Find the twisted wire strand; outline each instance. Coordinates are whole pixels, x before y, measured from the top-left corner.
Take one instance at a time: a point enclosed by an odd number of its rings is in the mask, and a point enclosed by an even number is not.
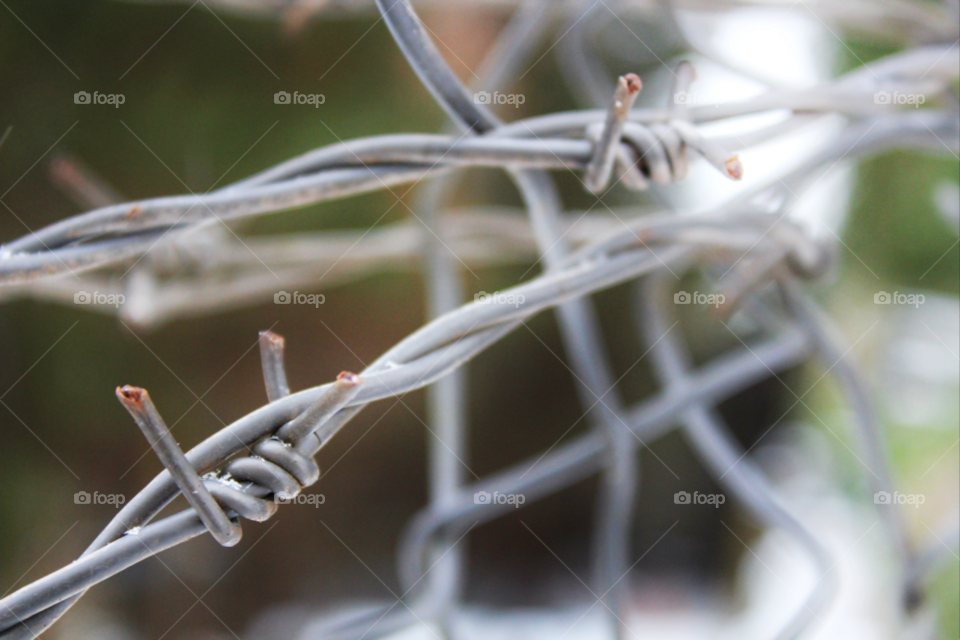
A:
[[[219,237],[229,232],[219,227],[180,236],[176,243],[156,247],[122,281],[106,270],[83,277],[82,285],[68,274],[34,280],[21,286],[0,287],[0,299],[5,301],[23,297],[72,304],[79,287],[107,294],[124,294],[125,302],[119,307],[92,305],[88,311],[118,316],[129,325],[156,327],[180,317],[197,317],[263,302],[282,288],[289,291],[313,288],[321,277],[326,289],[386,271],[407,272],[422,265],[424,240],[434,239],[432,234],[424,234],[419,220],[411,219],[364,231],[338,231],[244,238],[243,243]],[[438,220],[429,219],[429,206],[414,201],[413,207],[420,217],[444,242],[443,253],[455,262],[457,257],[473,271],[500,265],[533,264],[539,256],[529,223],[521,216],[518,208],[482,207],[459,207],[438,212]],[[588,212],[566,212],[561,226],[573,244],[580,246],[621,226],[616,218]],[[614,214],[622,219],[637,213],[634,209],[614,208]],[[265,262],[273,274],[263,268]]]
[[[604,111],[591,110],[534,117],[505,125],[487,127],[485,136],[473,138],[411,134],[365,138],[318,149],[210,194],[155,198],[98,208],[40,229],[0,247],[0,284],[20,283],[67,270],[78,272],[143,254],[167,234],[176,234],[203,222],[222,221],[288,209],[402,184],[450,171],[450,167],[477,166],[584,169],[593,157],[594,146],[586,137],[586,129],[604,119]],[[872,95],[879,90],[923,91],[932,98],[944,93],[960,73],[960,66],[945,46],[926,46],[870,63],[870,70],[858,69],[830,83],[802,92],[773,91],[745,101],[687,109],[689,123],[698,124],[778,109],[789,109],[795,114],[785,121],[745,135],[705,140],[690,127],[679,124],[672,109],[634,109],[628,116],[621,145],[625,158],[640,157],[635,165],[641,178],[658,182],[678,178],[675,168],[684,164],[664,141],[674,137],[655,134],[664,127],[681,137],[684,148],[695,148],[727,174],[727,152],[754,145],[810,121],[810,113],[841,113],[856,117],[897,114],[897,106],[876,104]],[[636,173],[623,179],[624,185],[640,188]],[[956,146],[955,136],[947,136],[946,143]],[[901,125],[895,118],[889,125],[892,130]]]
[[[511,290],[523,302],[515,306],[481,301],[469,303],[429,323],[393,347],[361,373],[365,383],[343,409],[319,426],[296,450],[311,457],[342,427],[344,422],[366,404],[426,386],[450,372],[519,326],[520,322],[555,305],[672,265],[677,269],[711,246],[667,243],[638,246],[635,235],[652,221],[641,219],[619,234],[633,238],[613,238],[576,252],[559,267]],[[169,471],[164,471],[131,499],[77,561],[21,589],[0,601],[0,638],[32,637],[52,624],[89,587],[154,554],[207,531],[192,509],[151,524],[151,519],[180,492]],[[224,428],[184,455],[200,476],[215,471],[235,455],[252,448],[322,399],[334,385],[328,384],[280,398]],[[752,219],[741,221],[731,219],[731,223],[753,231],[753,239],[759,248],[772,250],[778,246],[767,231],[771,222]],[[690,224],[689,219],[659,219],[658,224]],[[123,535],[134,529],[137,535]]]

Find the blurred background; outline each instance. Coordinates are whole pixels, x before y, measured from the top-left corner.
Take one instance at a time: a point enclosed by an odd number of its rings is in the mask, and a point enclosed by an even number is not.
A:
[[[53,162],[69,157],[128,199],[209,191],[311,149],[364,135],[443,131],[447,119],[406,64],[371,2],[299,3],[256,12],[213,3],[4,0],[0,15],[0,132],[0,240],[5,242],[83,210],[56,182]],[[112,392],[122,383],[146,387],[185,450],[266,402],[257,347],[257,332],[268,328],[286,337],[288,375],[295,390],[327,382],[343,370],[359,370],[425,322],[424,284],[415,263],[401,263],[329,287],[319,278],[299,291],[325,294],[323,306],[256,304],[150,327],[43,300],[6,299],[0,307],[0,484],[0,590],[13,590],[74,560],[115,514],[113,505],[75,505],[75,492],[133,495],[163,468]],[[92,590],[46,637],[55,638],[267,638],[270,620],[302,621],[348,602],[393,599],[396,543],[406,521],[427,502],[427,413],[423,391],[368,406],[320,455],[322,505],[285,508],[266,524],[245,523],[242,544],[227,550],[205,536],[135,566]],[[957,160],[896,151],[861,162],[842,162],[799,208],[841,237],[837,268],[814,288],[868,373],[904,492],[926,495],[925,504],[904,511],[918,540],[929,537],[960,502],[960,334]],[[733,610],[741,616],[741,637],[763,637],[770,620],[750,612],[776,601],[788,609],[807,583],[776,578],[796,568],[788,542],[755,528],[732,500],[715,509],[686,509],[672,501],[675,491],[719,491],[675,431],[644,447],[632,557],[644,556],[628,578],[637,609],[651,613],[644,631],[682,634],[673,617],[684,613],[690,638]],[[661,105],[668,82],[660,61],[695,60],[700,91],[727,99],[749,97],[771,86],[803,88],[907,46],[909,27],[872,30],[821,19],[813,10],[767,5],[714,13],[694,7],[667,21],[655,6],[612,2],[581,14],[608,80],[632,70],[644,79],[641,106]],[[812,389],[805,408],[772,378],[720,406],[729,425],[785,493],[794,497],[845,553],[843,603],[820,637],[883,637],[890,565],[858,465],[846,407],[824,368],[814,364],[780,376],[792,389]],[[546,312],[469,363],[469,471],[481,478],[586,430],[554,316]],[[467,603],[500,610],[552,608],[575,613],[567,628],[596,601],[576,576],[587,576],[596,483],[594,478],[473,531],[467,540]],[[639,213],[668,205],[700,212],[755,184],[784,158],[831,135],[827,130],[742,153],[747,178],[730,184],[698,163],[687,181],[642,195],[614,190],[606,204]],[[415,2],[452,68],[468,83],[515,7],[510,2]],[[390,192],[377,192],[230,224],[242,236],[379,228],[411,217]],[[564,19],[558,18],[522,79],[509,87],[527,99],[498,111],[507,120],[586,106],[565,72]],[[658,391],[635,331],[628,285],[595,295],[620,390],[630,405]],[[497,206],[524,216],[512,186],[498,170],[471,170],[453,201],[455,207]],[[955,554],[941,568],[932,591],[943,638],[960,638],[958,564]],[[683,319],[684,333],[701,360],[734,346],[733,337],[693,314]],[[463,275],[468,292],[501,290],[538,274],[531,262]],[[568,210],[585,210],[593,203],[573,175],[554,171]],[[874,305],[878,291],[924,294],[921,308]],[[74,104],[77,91],[124,95],[118,108]],[[275,104],[277,91],[324,95],[319,106]],[[590,638],[595,609],[569,636]],[[716,53],[730,64],[713,63],[703,52]]]

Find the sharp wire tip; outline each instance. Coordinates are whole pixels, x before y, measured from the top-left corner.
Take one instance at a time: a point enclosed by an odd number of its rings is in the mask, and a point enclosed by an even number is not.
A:
[[[129,385],[117,386],[115,392],[120,402],[126,406],[134,406],[141,409],[145,401],[149,402],[149,395],[145,389]]]
[[[353,385],[359,385],[364,382],[363,378],[356,374],[348,371],[342,371],[337,377],[336,379],[338,383]]]
[[[741,180],[743,176],[743,168],[742,164],[737,156],[734,156],[726,161],[726,169],[729,176],[736,180]]]

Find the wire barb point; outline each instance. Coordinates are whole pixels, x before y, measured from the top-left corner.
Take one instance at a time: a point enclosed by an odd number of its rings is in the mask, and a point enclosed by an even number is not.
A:
[[[637,75],[631,73],[619,78],[613,101],[607,113],[606,119],[595,143],[594,153],[584,175],[584,183],[588,190],[594,193],[599,193],[607,187],[615,162],[623,128],[633,104],[643,84]]]
[[[289,395],[290,390],[285,371],[284,356],[285,341],[283,337],[268,330],[260,332],[259,337],[260,352],[265,386],[269,402],[273,402]]]
[[[172,477],[188,502],[194,509],[201,520],[216,540],[223,546],[235,546],[243,536],[240,526],[226,515],[204,485],[201,479],[176,442],[150,399],[148,392],[142,388],[126,385],[116,389],[117,398],[129,412],[145,436],[149,444]]]
[[[139,410],[142,409],[144,396],[149,397],[145,389],[128,385],[121,386],[116,387],[116,395],[122,404],[129,409],[133,406]]]
[[[278,334],[268,330],[266,331],[261,331],[259,335],[262,341],[266,341],[273,345],[277,345],[281,350],[285,344],[284,338]]]
[[[737,155],[735,155],[726,161],[725,165],[727,173],[730,177],[736,180],[741,180],[743,175],[743,167]]]
[[[336,381],[308,409],[280,428],[277,432],[277,437],[299,449],[303,447],[308,447],[308,436],[315,433],[320,442],[324,442],[326,438],[317,433],[336,413],[345,407],[357,394],[363,385],[364,381],[359,375],[343,370],[337,377]]]
[[[625,82],[627,94],[634,97],[638,94],[642,88],[642,82],[639,76],[633,73],[629,73],[622,77]]]
[[[363,384],[364,380],[358,375],[348,371],[342,371],[337,377],[337,383],[344,385],[355,386]]]

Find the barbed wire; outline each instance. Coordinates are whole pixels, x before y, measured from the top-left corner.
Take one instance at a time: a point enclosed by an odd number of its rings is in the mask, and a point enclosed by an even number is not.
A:
[[[551,306],[669,266],[678,269],[700,249],[694,244],[663,243],[656,237],[679,226],[695,230],[717,230],[717,244],[704,246],[728,251],[758,242],[758,247],[776,246],[769,233],[770,219],[749,218],[732,234],[720,229],[718,221],[674,218],[643,219],[631,224],[631,232],[622,232],[605,241],[589,245],[572,256],[563,267],[510,290],[511,300],[476,301],[428,324],[391,349],[360,374],[365,382],[347,406],[349,415],[370,402],[399,395],[431,383],[519,326],[520,322]],[[150,519],[179,493],[170,471],[162,473],[124,507],[82,558],[4,599],[0,608],[0,627],[7,630],[19,623],[29,632],[38,632],[46,627],[43,620],[31,621],[31,617],[142,559],[206,531],[205,526],[191,510],[149,525]],[[335,383],[286,396],[237,421],[185,454],[197,474],[209,474],[237,453],[254,452],[258,442],[329,402]],[[300,452],[311,456],[343,426],[345,416],[338,415],[313,425],[309,433],[293,445]],[[263,491],[263,485],[252,484],[243,491],[255,496]],[[647,249],[636,245],[639,233],[649,237]],[[209,479],[227,482],[221,475]],[[123,536],[134,529],[137,535]]]
[[[460,166],[571,169],[585,169],[593,156],[594,144],[586,138],[586,130],[601,123],[606,114],[593,110],[535,117],[488,130],[485,136],[477,138],[415,134],[377,136],[323,147],[210,194],[165,197],[108,205],[45,227],[0,247],[0,284],[17,283],[66,271],[77,273],[144,253],[169,234],[202,224],[275,212],[421,180]],[[862,115],[904,111],[904,105],[876,102],[877,91],[926,92],[933,98],[949,91],[949,82],[957,77],[957,61],[945,55],[950,47],[927,47],[871,64],[869,69],[858,69],[837,82],[805,92],[772,92],[741,103],[687,108],[683,103],[664,110],[633,110],[628,116],[617,158],[623,186],[643,190],[648,180],[663,184],[684,177],[688,151],[691,147],[730,177],[738,178],[733,151],[756,145],[810,122],[810,112]],[[919,135],[921,144],[957,144],[950,111],[937,114],[919,113],[876,117],[893,131],[875,133],[866,142],[903,145],[910,128],[931,127],[934,137]],[[701,124],[777,109],[790,109],[795,114],[783,122],[733,137],[706,139],[686,122]],[[680,86],[674,96],[688,90]]]
[[[397,229],[382,233],[299,235],[294,238],[239,238],[220,223],[238,216],[280,210],[345,196],[362,181],[362,190],[395,186],[373,172],[375,149],[388,148],[397,139],[434,154],[433,172],[450,159],[439,150],[445,146],[469,157],[477,147],[451,136],[388,136],[335,145],[302,156],[227,188],[234,196],[211,204],[211,196],[180,196],[108,205],[41,230],[0,247],[0,283],[21,285],[0,288],[0,296],[52,299],[70,302],[77,289],[65,278],[58,280],[49,277],[59,272],[78,273],[139,258],[124,281],[112,277],[93,279],[102,291],[122,292],[134,303],[122,309],[128,319],[143,325],[158,324],[171,318],[257,302],[275,291],[276,284],[308,283],[318,271],[335,282],[340,272],[367,271],[363,265],[389,262],[401,245],[414,252],[418,234]],[[934,150],[941,145],[957,146],[957,134],[951,113],[896,113],[897,105],[875,104],[875,91],[925,89],[933,96],[944,94],[957,66],[944,47],[929,47],[871,63],[872,74],[861,68],[833,84],[803,92],[771,92],[742,103],[694,107],[687,111],[691,121],[700,124],[781,108],[792,109],[792,117],[749,133],[713,139],[707,148],[739,150],[757,145],[811,123],[817,114],[874,115],[822,153],[820,164],[888,146],[921,145]],[[544,136],[583,135],[603,119],[602,111],[588,111],[535,117],[495,129],[488,136],[533,136],[521,153],[535,154],[529,166],[562,166]],[[686,166],[686,159],[676,162],[663,147],[662,136],[622,151],[642,154],[625,186],[648,178],[658,184],[676,179],[674,166]],[[670,122],[669,110],[633,110],[624,129],[635,137],[653,135],[646,125]],[[343,179],[350,183],[346,191],[321,189],[304,196],[310,187],[298,182],[311,171],[336,185]],[[492,223],[459,247],[448,249],[469,263],[479,238],[500,228]],[[293,193],[294,200],[264,204],[262,193],[249,193],[246,187],[267,184],[284,197]],[[576,146],[575,167],[585,167],[593,143],[565,139],[553,141]],[[777,188],[790,198],[800,191],[776,179],[750,195]],[[145,211],[158,212],[176,226],[153,229]],[[339,162],[366,163],[345,176],[342,169],[323,170]],[[114,235],[102,240],[92,220],[114,227]],[[800,181],[812,168],[808,162],[792,173]],[[344,246],[358,245],[354,259],[345,258]],[[244,208],[243,214],[223,210],[231,204]],[[420,180],[424,173],[409,173],[406,181]],[[921,86],[909,79],[927,75]],[[503,156],[496,161],[488,155],[486,161],[508,163]],[[451,239],[458,241],[457,229],[450,229]],[[163,278],[164,273],[176,273],[178,278]],[[472,217],[469,224],[484,225]]]
[[[628,110],[640,79],[624,77],[609,109],[545,115],[504,125],[476,101],[447,68],[407,0],[377,0],[384,19],[417,74],[451,116],[473,136],[407,134],[366,138],[317,149],[213,193],[110,204],[52,225],[5,245],[0,252],[0,280],[14,291],[66,296],[62,273],[106,267],[146,254],[142,267],[177,272],[185,254],[154,258],[197,237],[216,248],[201,276],[176,282],[178,298],[142,315],[148,320],[183,311],[225,266],[255,266],[217,223],[432,178],[446,178],[462,167],[503,167],[516,185],[531,216],[519,240],[490,213],[451,218],[441,237],[462,234],[465,245],[484,235],[500,252],[478,242],[475,256],[492,260],[543,259],[544,273],[498,295],[451,309],[458,292],[441,282],[451,266],[438,265],[436,242],[426,261],[441,315],[394,346],[358,375],[344,373],[336,382],[290,394],[283,367],[283,339],[266,332],[260,339],[269,404],[234,422],[185,454],[177,447],[145,390],[126,386],[118,394],[167,468],[124,507],[78,560],[0,600],[0,639],[33,637],[51,626],[87,589],[137,562],[209,531],[223,544],[235,544],[241,533],[239,517],[261,521],[320,476],[312,457],[367,404],[448,380],[462,365],[537,314],[556,307],[566,349],[592,429],[545,454],[469,485],[441,473],[430,506],[415,517],[402,539],[399,560],[404,607],[375,608],[315,630],[319,637],[376,637],[424,619],[443,620],[457,600],[437,587],[459,585],[461,570],[419,589],[431,551],[504,512],[499,505],[475,505],[474,492],[524,493],[531,502],[598,472],[602,476],[594,561],[597,585],[619,635],[623,633],[621,579],[627,567],[633,498],[638,478],[635,449],[678,423],[708,470],[764,526],[785,529],[809,553],[821,576],[804,605],[775,638],[799,636],[833,599],[832,559],[817,538],[791,512],[714,415],[716,404],[762,379],[814,357],[828,364],[854,410],[872,485],[881,491],[891,487],[882,439],[862,381],[826,322],[801,292],[796,281],[822,275],[831,260],[831,249],[783,218],[794,203],[794,188],[828,163],[892,148],[952,149],[958,146],[956,103],[948,101],[959,67],[943,46],[924,47],[876,61],[833,82],[801,92],[773,91],[743,103],[697,108],[676,100],[666,109]],[[570,236],[547,169],[584,171],[585,188],[603,193],[614,178],[631,190],[683,179],[690,148],[734,180],[743,172],[733,152],[772,139],[833,113],[854,119],[828,146],[787,175],[703,216],[651,215],[626,221],[592,220]],[[666,295],[662,276],[707,267],[730,271],[724,314],[737,311],[757,325],[750,343],[693,370],[663,308]],[[621,283],[639,280],[637,322],[662,388],[661,393],[631,408],[621,406],[588,295]],[[290,279],[315,272],[323,258],[354,236],[261,240],[260,250],[300,242],[303,251],[287,258]],[[788,119],[741,136],[707,139],[693,126],[778,108],[791,110]],[[422,243],[392,246],[410,227],[397,224],[375,236],[349,276],[423,250]],[[878,90],[920,90],[945,97],[949,107],[908,113],[873,99]],[[199,312],[256,300],[267,290],[251,272],[238,278],[238,286]],[[931,562],[924,553],[918,561],[898,519],[892,515],[886,526],[911,577]],[[182,492],[192,508],[155,522],[154,516]],[[679,66],[672,96],[689,91],[693,67]],[[529,24],[546,3],[521,15]],[[448,386],[439,402],[448,404],[456,388]],[[500,72],[518,52],[505,52]],[[430,197],[442,201],[442,187]]]

